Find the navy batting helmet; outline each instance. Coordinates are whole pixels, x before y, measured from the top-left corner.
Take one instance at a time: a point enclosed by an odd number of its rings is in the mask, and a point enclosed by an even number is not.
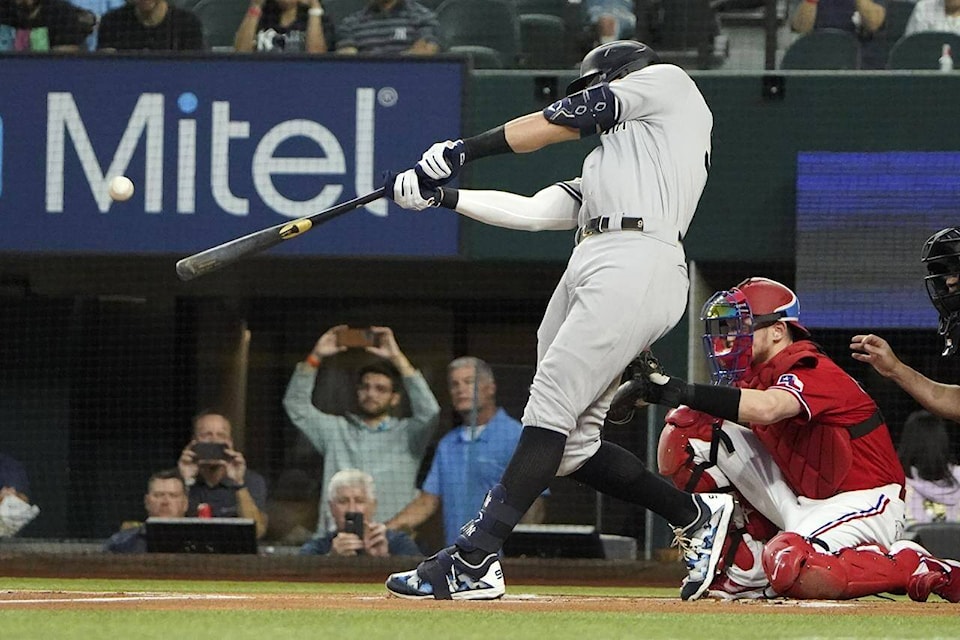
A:
[[[925,278],[926,289],[932,303],[939,313],[940,319],[938,331],[945,339],[945,348],[942,355],[952,355],[957,351],[960,334],[960,227],[950,227],[937,232],[924,243],[921,253],[921,261],[926,267],[928,274]]]
[[[619,40],[600,45],[592,50],[584,57],[580,67],[580,77],[569,84],[566,92],[568,96],[600,82],[609,82],[623,77],[632,72],[660,62],[659,56],[649,47],[641,42],[630,40]]]

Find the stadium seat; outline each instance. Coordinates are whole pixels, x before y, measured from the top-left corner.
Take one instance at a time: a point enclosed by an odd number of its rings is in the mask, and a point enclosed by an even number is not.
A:
[[[888,0],[886,7],[886,18],[883,26],[874,37],[874,44],[879,50],[874,56],[877,61],[882,61],[883,67],[888,63],[890,51],[897,41],[903,37],[909,19],[915,5],[914,0]],[[867,61],[863,59],[862,66],[866,65]]]
[[[339,24],[346,16],[359,11],[369,4],[369,0],[325,0],[321,3],[325,10],[330,12],[335,24]]]
[[[566,18],[569,5],[579,3],[572,3],[568,0],[515,0],[518,15],[529,14],[541,14],[550,15],[561,18]]]
[[[887,67],[891,69],[938,70],[943,44],[950,44],[955,61],[960,54],[960,35],[950,32],[920,32],[902,38],[894,44],[890,52]]]
[[[897,42],[904,34],[908,21],[916,4],[910,0],[888,0],[886,7],[886,15],[884,29],[887,39],[892,43]]]
[[[708,0],[664,0],[651,27],[652,46],[664,60],[688,61],[700,68],[709,68],[714,65],[712,60],[715,37],[718,35],[720,28],[718,19]]]
[[[860,68],[860,45],[856,37],[849,32],[837,29],[822,29],[811,32],[800,37],[791,44],[786,51],[781,62],[780,68],[786,70],[855,70]]]
[[[503,69],[503,62],[499,52],[489,47],[473,45],[461,45],[448,48],[448,52],[455,55],[461,55],[469,58],[471,64],[474,69]]]
[[[553,15],[539,14],[521,14],[519,18],[521,51],[520,58],[522,67],[530,69],[564,69],[570,67],[573,62],[568,52],[565,23],[562,18]]]
[[[491,48],[499,53],[503,69],[516,67],[519,50],[519,28],[516,10],[512,0],[446,0],[437,10],[440,38],[445,49],[461,46],[479,46]]]
[[[249,6],[249,0],[200,0],[192,9],[202,23],[205,43],[207,47],[216,48],[222,48],[233,47],[235,40],[235,34]]]

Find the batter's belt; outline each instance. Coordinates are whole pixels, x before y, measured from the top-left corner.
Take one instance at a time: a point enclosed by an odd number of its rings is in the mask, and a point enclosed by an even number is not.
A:
[[[622,217],[618,226],[613,222],[615,218],[604,216],[590,219],[586,224],[578,228],[576,235],[576,244],[593,235],[614,231],[638,231],[670,244],[679,244],[682,239],[679,230],[675,227],[662,220],[645,220],[640,217]]]

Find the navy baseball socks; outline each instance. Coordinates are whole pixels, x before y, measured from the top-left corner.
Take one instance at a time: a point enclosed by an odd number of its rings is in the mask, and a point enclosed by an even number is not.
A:
[[[415,570],[391,574],[384,585],[391,594],[407,599],[422,599],[487,600],[500,598],[506,591],[498,553],[504,541],[536,498],[544,491],[559,466],[566,440],[565,434],[535,427],[525,427],[514,453],[501,481],[489,491],[477,517],[464,525],[454,545],[446,548],[424,561]]]

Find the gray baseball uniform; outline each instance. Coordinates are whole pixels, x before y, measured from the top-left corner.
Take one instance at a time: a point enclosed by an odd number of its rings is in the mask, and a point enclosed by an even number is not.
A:
[[[643,218],[643,230],[602,233],[583,238],[575,249],[549,303],[538,332],[538,365],[523,418],[524,425],[534,425],[567,434],[566,450],[558,474],[564,476],[576,470],[599,449],[603,420],[624,367],[641,351],[663,336],[678,322],[686,307],[688,286],[686,260],[680,240],[686,232],[706,182],[711,148],[712,114],[692,79],[679,66],[660,64],[647,67],[609,85],[621,105],[618,123],[600,136],[600,145],[584,159],[581,180],[559,184],[569,195],[580,202],[578,221],[581,226],[598,217],[609,217],[609,229],[619,229],[622,218]]]

